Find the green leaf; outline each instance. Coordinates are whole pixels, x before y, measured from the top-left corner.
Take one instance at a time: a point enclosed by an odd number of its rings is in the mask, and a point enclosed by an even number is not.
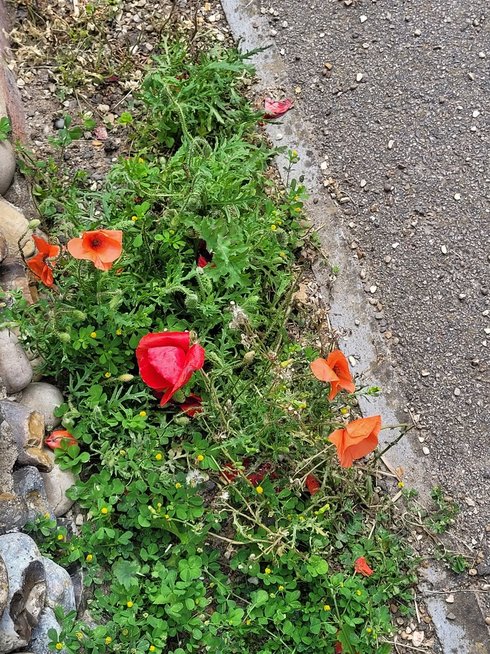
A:
[[[137,583],[136,576],[140,569],[140,566],[134,561],[120,559],[114,563],[112,567],[112,571],[117,581],[128,590]]]

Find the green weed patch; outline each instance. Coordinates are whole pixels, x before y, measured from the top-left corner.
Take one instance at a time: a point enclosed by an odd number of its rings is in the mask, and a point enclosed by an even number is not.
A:
[[[143,83],[138,107],[121,117],[131,135],[131,154],[114,164],[102,189],[92,190],[83,172],[63,185],[56,163],[25,160],[26,172],[34,177],[36,194],[50,242],[62,245],[90,230],[122,231],[122,254],[106,272],[63,250],[54,267],[49,259],[40,262],[52,271],[53,283],[31,307],[17,295],[4,311],[6,319],[20,325],[22,342],[43,358],[42,373],[65,389],[66,402],[59,410],[63,425],[78,442],[56,449],[58,464],[79,473],[82,479],[70,493],[87,516],[78,533],[70,533],[44,518],[31,527],[48,555],[64,566],[83,566],[92,626],[63,615],[63,632],[52,636],[52,648],[85,653],[119,652],[123,654],[251,653],[369,654],[390,652],[390,603],[407,612],[414,575],[409,551],[391,527],[389,504],[381,498],[370,473],[340,468],[329,436],[353,411],[354,399],[343,392],[329,403],[325,384],[315,379],[308,366],[320,354],[308,318],[291,301],[296,282],[302,273],[297,261],[305,237],[301,222],[305,189],[293,182],[289,189],[280,188],[269,171],[273,154],[256,125],[261,119],[242,94],[243,81],[254,73],[246,58],[233,51],[211,50],[194,59],[181,43],[167,44]],[[134,352],[145,335],[164,332],[186,332],[205,349],[205,362],[162,408],[158,394],[141,381]],[[369,567],[358,567],[362,556]],[[303,334],[293,341],[291,331]]]

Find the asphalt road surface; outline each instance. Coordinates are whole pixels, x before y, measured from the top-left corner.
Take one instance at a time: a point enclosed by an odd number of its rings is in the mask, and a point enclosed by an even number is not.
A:
[[[299,108],[312,124],[317,149],[324,157],[322,169],[339,187],[346,232],[378,324],[394,354],[407,397],[426,425],[423,447],[428,449],[433,475],[432,481],[460,500],[463,509],[460,526],[467,544],[477,550],[490,534],[490,286],[490,10],[489,0],[300,0],[274,0],[262,10],[270,21],[271,36],[283,53]]]

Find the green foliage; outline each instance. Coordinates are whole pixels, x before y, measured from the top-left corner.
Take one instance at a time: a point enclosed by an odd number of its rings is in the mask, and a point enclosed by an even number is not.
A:
[[[241,54],[214,49],[195,61],[181,44],[167,44],[141,88],[142,108],[120,119],[131,130],[134,155],[115,163],[102,190],[89,189],[82,174],[63,186],[52,162],[36,163],[26,155],[24,169],[32,172],[48,232],[61,242],[97,227],[123,230],[123,254],[108,273],[63,254],[54,270],[56,285],[30,307],[18,295],[5,311],[5,319],[19,323],[22,341],[43,359],[42,371],[66,389],[66,402],[58,410],[63,424],[80,442],[57,451],[57,462],[82,474],[80,482],[69,492],[87,517],[78,534],[63,534],[46,518],[29,528],[42,535],[44,551],[61,563],[83,565],[95,629],[77,622],[75,615],[61,616],[63,632],[51,634],[51,649],[61,642],[68,651],[95,654],[100,652],[188,654],[202,652],[269,654],[276,652],[330,654],[338,641],[349,654],[389,652],[385,639],[392,631],[387,604],[409,602],[413,577],[408,550],[387,528],[389,513],[370,508],[373,492],[372,477],[338,469],[326,437],[340,421],[341,400],[329,406],[324,385],[313,380],[308,363],[317,355],[316,336],[302,329],[307,322],[290,304],[297,274],[295,257],[304,240],[299,222],[305,190],[294,182],[284,190],[271,180],[269,165],[273,153],[254,126],[258,117],[239,91],[252,72]],[[134,351],[143,334],[166,330],[193,330],[206,351],[206,369],[193,377],[178,401],[192,390],[203,397],[203,411],[190,419],[173,402],[162,409],[137,374]],[[365,555],[375,572],[370,578],[354,573],[354,560]],[[313,497],[305,489],[305,476],[314,472],[322,487]],[[204,244],[213,259],[202,269],[195,265]],[[60,148],[69,147],[70,124],[60,140]],[[289,330],[303,334],[296,342],[289,337]]]
[[[10,134],[11,130],[10,120],[6,117],[5,116],[0,118],[0,142],[8,139]]]

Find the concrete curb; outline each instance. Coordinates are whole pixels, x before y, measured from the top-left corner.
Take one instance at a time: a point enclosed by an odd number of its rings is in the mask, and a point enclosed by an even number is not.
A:
[[[281,119],[280,124],[268,124],[267,131],[275,145],[297,149],[301,161],[295,168],[295,177],[302,177],[311,197],[306,210],[316,229],[322,245],[332,264],[339,266],[340,274],[330,294],[330,320],[344,351],[356,359],[355,373],[362,386],[379,386],[383,390],[380,397],[359,396],[360,408],[365,415],[381,414],[384,424],[393,425],[411,422],[407,401],[400,391],[390,353],[377,328],[360,282],[358,269],[352,258],[337,209],[324,188],[319,169],[320,155],[315,152],[314,135],[300,109],[296,108]],[[440,650],[445,654],[482,654],[490,652],[490,638],[476,594],[470,592],[456,593],[455,602],[449,606],[445,601],[445,592],[449,594],[452,582],[445,569],[438,562],[433,562],[420,586],[420,592],[428,607],[440,642]],[[268,25],[252,0],[220,0],[234,37],[244,52],[269,46]],[[429,469],[416,436],[411,432],[387,453],[389,468],[403,470],[403,478],[408,487],[416,489],[423,503],[429,497],[432,484],[428,484],[431,478]],[[274,89],[291,90],[291,84],[279,53],[273,46],[253,56],[252,61],[256,67],[259,78],[256,88],[258,92]],[[320,262],[315,265],[314,273],[322,287],[328,288],[330,284],[325,266]],[[398,428],[382,431],[381,446],[385,445],[395,440],[399,434]],[[280,173],[285,181],[286,157],[278,156],[277,163]],[[448,620],[448,612],[456,618]]]

